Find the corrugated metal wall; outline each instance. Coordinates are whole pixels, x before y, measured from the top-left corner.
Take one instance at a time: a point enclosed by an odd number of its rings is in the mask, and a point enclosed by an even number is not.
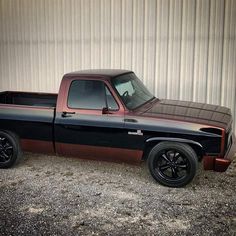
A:
[[[236,117],[236,0],[114,0],[0,0],[0,90],[17,90],[57,92],[63,73],[88,68],[122,68],[134,70],[149,88],[157,97],[198,101],[224,105],[230,107]]]

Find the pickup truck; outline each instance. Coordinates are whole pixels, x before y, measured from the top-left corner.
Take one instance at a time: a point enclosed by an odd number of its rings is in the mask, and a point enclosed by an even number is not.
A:
[[[146,161],[151,174],[156,181],[163,185],[171,187],[181,187],[191,182],[196,173],[199,162],[203,161],[205,169],[219,171],[225,171],[231,162],[235,152],[235,137],[232,131],[232,117],[230,109],[220,106],[184,101],[160,99],[152,95],[132,71],[122,70],[87,70],[65,74],[62,80],[59,94],[19,92],[0,92],[0,168],[10,168],[20,159],[22,151],[35,152],[109,161],[135,163]]]

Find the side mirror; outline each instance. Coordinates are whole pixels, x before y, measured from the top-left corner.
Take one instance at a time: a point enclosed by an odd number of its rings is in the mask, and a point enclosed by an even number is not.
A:
[[[109,109],[106,107],[105,106],[102,110],[102,114],[110,114]]]

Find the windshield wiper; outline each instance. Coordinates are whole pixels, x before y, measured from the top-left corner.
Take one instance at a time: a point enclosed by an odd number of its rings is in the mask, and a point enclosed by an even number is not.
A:
[[[146,104],[150,102],[155,99],[157,98],[154,96],[152,98],[143,103],[136,107],[131,110],[133,110],[137,109]]]

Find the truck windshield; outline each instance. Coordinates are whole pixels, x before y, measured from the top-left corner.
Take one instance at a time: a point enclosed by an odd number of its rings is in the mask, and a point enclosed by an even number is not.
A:
[[[114,78],[112,81],[113,85],[119,94],[122,100],[123,101],[127,108],[132,110],[146,103],[154,98],[155,98],[147,89],[143,84],[136,76],[134,73],[129,73],[131,74],[127,74]]]

